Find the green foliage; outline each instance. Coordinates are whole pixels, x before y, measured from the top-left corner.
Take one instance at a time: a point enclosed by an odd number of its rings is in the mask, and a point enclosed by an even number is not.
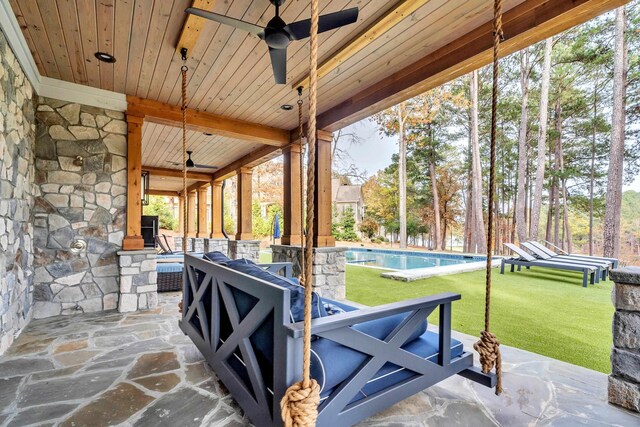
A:
[[[378,233],[379,229],[378,223],[374,220],[370,218],[366,218],[360,223],[359,227],[359,231],[364,234],[367,238],[371,239]]]
[[[334,236],[337,240],[346,241],[357,241],[359,240],[355,230],[355,223],[356,223],[354,210],[350,207],[346,207],[340,216],[339,222],[332,222],[332,231]]]
[[[158,196],[149,196],[149,205],[143,206],[143,215],[158,216],[159,220],[159,228],[176,231],[178,228],[178,221],[174,214],[169,208],[169,204],[166,197]]]
[[[252,204],[252,221],[253,233],[255,237],[264,237],[273,235],[274,222],[276,214],[279,216],[281,234],[283,230],[283,216],[282,207],[278,204],[270,204],[267,209],[266,217],[262,215],[262,210],[258,202],[254,201]]]

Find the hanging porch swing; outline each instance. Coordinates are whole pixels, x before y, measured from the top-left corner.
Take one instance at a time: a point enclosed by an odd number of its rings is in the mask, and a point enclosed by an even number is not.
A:
[[[497,395],[502,391],[499,343],[490,329],[491,276],[493,244],[493,203],[489,203],[486,278],[485,326],[480,339],[474,346],[480,355],[481,370],[473,365],[473,353],[465,350],[460,342],[451,337],[452,302],[461,299],[459,294],[447,293],[363,309],[322,298],[313,291],[313,240],[316,133],[318,31],[318,0],[311,0],[310,66],[306,182],[306,225],[300,233],[303,238],[302,273],[298,281],[291,276],[292,269],[280,263],[271,268],[257,265],[247,260],[229,260],[221,257],[212,262],[185,254],[181,328],[201,351],[208,363],[252,422],[259,426],[344,426],[351,425],[451,376],[460,375],[488,387],[495,387]],[[489,199],[494,198],[498,61],[502,30],[502,0],[496,0],[494,10],[493,84]],[[184,64],[182,71],[183,153],[186,162],[186,88],[187,68]],[[439,308],[438,332],[427,330],[427,317]],[[299,140],[302,147],[303,133],[302,97],[299,99]],[[186,192],[186,169],[183,169],[183,185]]]

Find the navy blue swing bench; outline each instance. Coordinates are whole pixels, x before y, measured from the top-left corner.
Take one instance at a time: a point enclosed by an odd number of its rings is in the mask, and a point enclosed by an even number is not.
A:
[[[348,426],[453,375],[458,374],[489,387],[495,386],[495,375],[483,373],[473,366],[473,354],[465,350],[460,342],[451,337],[451,303],[461,298],[459,294],[447,293],[369,308],[360,309],[313,295],[313,331],[311,372],[322,388],[317,426]],[[304,290],[292,276],[291,263],[259,265],[243,259],[231,261],[218,252],[202,259],[189,255],[185,255],[183,315],[179,326],[202,353],[210,366],[254,424],[261,426],[283,425],[280,415],[280,401],[288,386],[301,379],[302,341]],[[439,307],[438,333],[427,330],[427,317]]]

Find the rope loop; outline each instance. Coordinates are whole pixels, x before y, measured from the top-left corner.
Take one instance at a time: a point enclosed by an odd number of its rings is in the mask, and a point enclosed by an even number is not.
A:
[[[479,353],[482,370],[485,374],[490,372],[495,367],[496,371],[497,381],[495,393],[498,395],[502,393],[502,379],[501,360],[500,343],[495,334],[482,330],[480,340],[474,344],[474,349]]]
[[[281,410],[283,419],[286,427],[311,427],[316,425],[317,415],[317,409],[320,399],[320,387],[316,380],[311,379],[309,387],[305,387],[302,381],[294,384],[288,388],[281,401]]]

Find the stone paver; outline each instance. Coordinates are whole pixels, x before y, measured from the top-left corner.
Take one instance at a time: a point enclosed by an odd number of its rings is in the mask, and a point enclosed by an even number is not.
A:
[[[246,426],[251,425],[197,350],[178,328],[178,294],[163,294],[156,310],[140,313],[121,314],[110,312],[34,320],[16,340],[6,355],[0,358],[0,426],[98,426],[109,425],[132,426]],[[607,375],[509,347],[503,347],[505,393],[498,397],[490,390],[457,376],[448,379],[395,405],[359,424],[363,427],[384,426],[507,426],[640,425],[640,416],[606,403]],[[460,334],[453,334],[470,349],[476,338]]]

